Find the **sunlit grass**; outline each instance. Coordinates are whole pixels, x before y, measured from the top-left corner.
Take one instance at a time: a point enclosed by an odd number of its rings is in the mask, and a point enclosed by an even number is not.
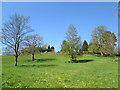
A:
[[[31,59],[31,55],[21,55],[19,58],[18,65],[16,68],[14,65],[14,57],[12,56],[5,56],[1,57],[3,58],[2,62],[3,64],[2,78],[2,82],[3,88],[117,88],[118,86],[118,62],[114,62],[113,60],[118,58],[116,57],[103,57],[92,55],[86,55],[80,56],[76,59],[79,60],[93,60],[88,62],[72,63],[71,63],[66,62],[70,60],[68,56],[67,55],[59,54],[53,54],[47,53],[43,54],[37,54],[35,55],[36,59],[37,60],[33,62]]]

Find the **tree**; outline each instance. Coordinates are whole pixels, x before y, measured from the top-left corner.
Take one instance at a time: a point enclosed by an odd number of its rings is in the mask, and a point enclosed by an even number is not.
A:
[[[2,55],[13,55],[14,53],[12,52],[14,52],[12,48],[8,47],[7,47],[3,48],[2,52],[3,50]]]
[[[47,52],[51,52],[51,48],[49,44],[48,47]]]
[[[61,46],[61,50],[63,53],[67,53],[69,50],[69,46],[67,41],[65,40],[64,39]]]
[[[88,44],[86,40],[84,40],[83,45],[81,50],[84,51],[88,51]]]
[[[15,15],[11,16],[9,21],[4,24],[3,23],[2,34],[2,43],[7,46],[13,49],[14,50],[15,62],[15,66],[17,66],[18,56],[19,58],[20,52],[20,48],[26,34],[32,31],[31,27],[28,25],[29,17],[24,16],[16,14],[13,14]]]
[[[40,51],[40,47],[39,49],[40,45],[42,45],[42,37],[41,37],[37,34],[33,34],[35,35],[26,36],[25,38],[24,45],[28,47],[25,49],[24,48],[24,52],[28,52],[28,53],[32,54],[32,61],[36,60],[35,59],[34,55],[35,55],[36,52]]]
[[[118,52],[117,50],[119,57],[120,55],[120,46],[118,44]]]
[[[95,53],[99,53],[99,48],[94,48],[97,47],[97,44],[91,41],[90,42],[88,47],[88,51],[91,52]]]
[[[49,44],[48,49],[49,51],[51,49]]]
[[[102,33],[103,41],[104,42],[103,45],[103,53],[109,55],[114,55],[115,53],[115,44],[116,46],[115,42],[117,41],[115,34],[109,31],[106,31]]]
[[[43,43],[42,47],[43,49],[47,49],[48,45],[47,43],[45,44]]]
[[[53,50],[55,49],[53,45],[51,48],[51,51],[55,51]]]
[[[114,49],[115,51],[114,45],[115,47],[115,43],[117,40],[115,34],[109,31],[106,31],[106,27],[104,26],[99,26],[97,27],[93,30],[92,37],[89,47],[89,50],[93,51],[94,53],[98,53],[98,51],[101,55],[102,57],[104,54],[111,55],[115,54],[115,53]]]
[[[68,54],[71,56],[72,61],[75,60],[76,60],[77,55],[79,52],[81,45],[80,36],[78,36],[77,29],[72,25],[70,25],[68,30],[66,34],[66,40],[69,46]]]
[[[48,44],[44,44],[44,42],[41,48],[40,46],[41,50],[41,52],[47,52]]]
[[[94,51],[99,52],[100,52],[101,56],[103,56],[103,48],[102,44],[103,46],[103,41],[102,34],[105,30],[106,32],[106,26],[100,25],[102,26],[95,27],[95,29],[93,31],[91,37],[92,35],[92,38],[91,42],[93,43],[94,47]]]

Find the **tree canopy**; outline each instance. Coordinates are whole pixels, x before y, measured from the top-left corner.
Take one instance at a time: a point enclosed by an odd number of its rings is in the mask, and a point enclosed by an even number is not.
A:
[[[66,40],[69,46],[68,54],[70,55],[72,60],[76,60],[77,55],[79,52],[81,45],[80,35],[79,37],[77,31],[77,30],[74,25],[71,24],[68,29],[66,35]]]
[[[90,42],[89,46],[89,50],[95,53],[100,53],[102,55],[106,54],[111,55],[113,55],[115,53],[114,50],[115,46],[115,42],[117,41],[115,34],[111,32],[106,30],[106,26],[100,26],[96,27],[93,31],[91,36],[92,36],[91,42]]]
[[[69,46],[67,41],[65,40],[63,40],[61,47],[61,51],[64,53],[68,53],[69,49]]]
[[[80,50],[84,51],[88,51],[88,44],[86,40],[84,40],[82,47],[82,49]]]
[[[17,66],[18,57],[20,54],[20,47],[22,47],[22,43],[24,40],[24,36],[25,38],[26,34],[32,31],[33,31],[29,25],[28,26],[29,17],[20,15],[19,14],[16,14],[12,15],[9,19],[9,21],[3,24],[2,33],[2,43],[7,46],[13,49],[14,50],[15,62],[15,66]]]
[[[41,41],[43,40],[42,37],[41,37],[37,34],[33,34],[35,35],[30,35],[25,37],[24,44],[27,48],[24,49],[24,53],[25,52],[32,54],[32,61],[36,60],[35,59],[34,56],[35,52],[41,51],[39,50],[41,49],[37,47],[41,47],[39,46],[42,45],[43,42]]]

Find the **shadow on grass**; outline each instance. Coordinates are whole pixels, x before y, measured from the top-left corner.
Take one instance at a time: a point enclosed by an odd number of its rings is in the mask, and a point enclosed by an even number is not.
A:
[[[35,59],[35,62],[39,62],[50,61],[57,60],[53,58],[49,59],[51,58],[46,58],[44,59]],[[34,62],[31,60],[24,60],[27,62]]]
[[[18,65],[18,67],[49,67],[56,66],[58,65]]]
[[[36,59],[37,63],[38,62],[50,61],[57,60],[53,58],[49,59],[51,58],[46,58],[44,59]]]
[[[89,60],[76,60],[68,61],[68,63],[85,63],[94,61],[95,60],[91,60],[87,59]]]
[[[95,54],[95,56],[100,57],[115,57],[117,55],[104,55],[102,56],[98,54]]]

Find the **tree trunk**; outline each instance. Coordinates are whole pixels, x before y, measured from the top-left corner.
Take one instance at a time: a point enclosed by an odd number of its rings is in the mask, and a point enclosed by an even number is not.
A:
[[[100,52],[101,56],[103,56],[103,54],[104,53]]]
[[[76,60],[76,56],[74,56],[74,60]]]
[[[15,66],[17,66],[17,64],[18,56],[15,56]]]
[[[34,52],[32,55],[32,61],[36,60],[35,59],[34,56]]]
[[[74,60],[74,56],[73,55],[71,56],[72,60]]]

